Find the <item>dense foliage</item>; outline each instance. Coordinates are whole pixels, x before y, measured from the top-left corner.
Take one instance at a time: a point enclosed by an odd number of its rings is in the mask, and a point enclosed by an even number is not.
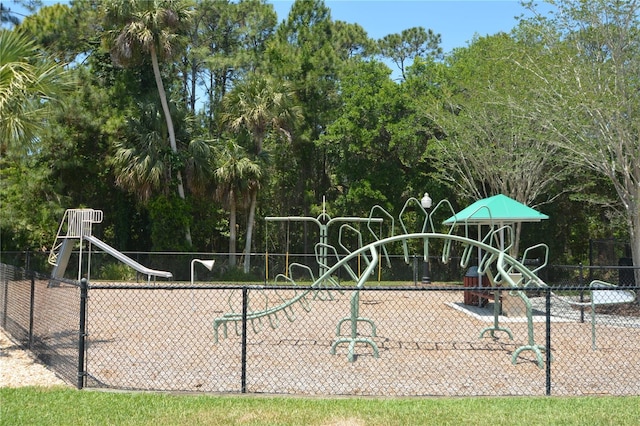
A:
[[[542,224],[523,225],[521,246],[542,241],[551,245],[553,263],[587,261],[589,239],[615,238],[629,243],[635,266],[640,264],[640,30],[638,1],[568,0],[551,1],[555,15],[538,15],[515,22],[513,32],[475,38],[468,45],[443,54],[439,35],[419,26],[373,41],[359,25],[334,20],[323,0],[298,0],[280,23],[271,4],[261,0],[75,0],[43,7],[21,21],[4,7],[0,35],[0,179],[2,251],[50,248],[65,208],[91,207],[106,212],[101,236],[118,248],[130,250],[177,250],[230,252],[230,264],[236,265],[236,250],[264,251],[264,216],[316,216],[325,208],[332,217],[366,215],[375,203],[397,213],[406,199],[429,192],[436,201],[447,197],[458,209],[479,198],[502,193],[548,214],[552,219]],[[301,226],[274,243],[273,249],[283,251],[286,237],[294,250],[312,252]],[[402,79],[392,79],[392,67],[396,67]],[[245,272],[250,269],[249,256],[244,257]],[[523,12],[536,6],[524,1]]]

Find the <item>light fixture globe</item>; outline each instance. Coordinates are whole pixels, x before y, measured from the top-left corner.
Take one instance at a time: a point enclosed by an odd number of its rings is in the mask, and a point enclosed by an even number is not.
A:
[[[421,204],[423,208],[428,209],[432,207],[432,200],[427,192],[425,192],[425,193],[421,200]]]

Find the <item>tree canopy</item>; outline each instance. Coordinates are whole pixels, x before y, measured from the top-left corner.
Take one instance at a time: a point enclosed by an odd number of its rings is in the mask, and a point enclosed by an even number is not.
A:
[[[272,5],[263,0],[187,0],[111,1],[76,0],[37,9],[23,21],[3,8],[0,35],[0,181],[2,250],[45,249],[52,243],[63,209],[84,206],[105,210],[104,238],[118,247],[139,250],[181,250],[229,252],[229,264],[235,266],[238,247],[244,247],[244,271],[250,272],[250,253],[262,250],[264,216],[317,216],[325,201],[332,215],[364,215],[376,203],[396,213],[407,199],[429,192],[435,200],[447,198],[459,209],[482,197],[501,193],[548,213],[551,219],[534,230],[522,231],[523,245],[548,241],[558,262],[586,262],[589,238],[615,238],[628,242],[635,266],[640,264],[640,89],[640,32],[638,2],[563,0],[551,2],[555,13],[514,21],[513,31],[478,37],[444,55],[439,34],[419,26],[373,40],[360,25],[335,20],[323,0],[295,0],[288,15],[278,20]],[[310,252],[306,239],[301,235],[295,249]],[[394,81],[391,67],[399,68],[402,78]],[[523,11],[537,6],[525,1]]]

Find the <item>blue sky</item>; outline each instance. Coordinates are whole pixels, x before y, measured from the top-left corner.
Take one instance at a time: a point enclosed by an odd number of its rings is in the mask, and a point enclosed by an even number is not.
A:
[[[447,53],[457,47],[466,47],[476,34],[480,36],[492,35],[502,31],[508,32],[518,24],[515,17],[525,13],[524,9],[517,0],[374,0],[325,0],[325,4],[330,8],[333,20],[338,20],[360,24],[371,38],[378,39],[393,33],[399,33],[405,29],[421,26],[441,34],[443,51]],[[294,0],[271,0],[280,21],[286,18]]]
[[[453,48],[466,46],[476,34],[481,36],[492,35],[501,31],[508,32],[518,24],[515,18],[525,12],[518,0],[325,0],[325,4],[330,8],[333,19],[360,24],[371,38],[378,39],[392,33],[399,33],[405,29],[420,26],[441,34],[443,51],[448,54]],[[286,19],[294,0],[270,0],[277,12],[279,21]],[[68,0],[43,0],[43,4],[48,5],[59,2],[68,4]],[[4,0],[7,6],[16,11],[20,9],[10,0]]]

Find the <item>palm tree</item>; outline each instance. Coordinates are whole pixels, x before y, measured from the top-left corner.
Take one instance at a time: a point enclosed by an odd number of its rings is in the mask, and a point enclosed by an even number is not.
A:
[[[140,115],[128,119],[127,124],[125,142],[117,141],[115,145],[115,153],[110,163],[115,166],[116,176],[116,184],[136,194],[138,198],[144,201],[149,200],[153,193],[160,188],[166,187],[166,183],[170,178],[167,165],[170,161],[167,157],[168,150],[163,149],[163,141],[162,116],[155,103],[141,103],[139,107]]]
[[[9,150],[14,149],[22,152],[31,150],[37,141],[38,133],[43,127],[51,109],[71,86],[70,74],[63,66],[44,56],[30,38],[20,32],[1,29],[0,34],[0,110],[0,155],[4,156]]]
[[[223,101],[224,111],[223,120],[234,133],[245,131],[250,134],[253,142],[252,152],[258,159],[263,153],[264,141],[270,132],[275,131],[283,135],[290,143],[291,135],[289,130],[293,127],[296,121],[301,115],[301,109],[295,103],[295,97],[293,92],[286,84],[278,85],[276,81],[267,76],[256,74],[236,86],[232,91],[228,93]],[[244,272],[248,273],[250,269],[250,258],[252,238],[257,200],[258,187],[251,193],[245,247]]]
[[[109,33],[112,57],[115,63],[123,66],[139,60],[145,55],[150,56],[159,97],[166,122],[170,145],[174,154],[178,153],[175,131],[159,66],[159,58],[169,57],[173,54],[178,40],[178,36],[185,27],[192,13],[191,2],[179,0],[112,0],[105,3],[107,22],[112,23],[117,29]],[[185,199],[182,174],[179,169],[176,174],[179,198]],[[191,237],[189,227],[186,231],[187,244],[191,245]]]
[[[236,222],[237,209],[239,204],[247,204],[247,200],[253,200],[252,195],[257,192],[262,174],[262,170],[259,164],[248,158],[244,149],[233,141],[228,141],[222,148],[218,155],[219,166],[214,171],[217,183],[216,198],[225,205],[229,212],[229,263],[231,268],[236,266],[236,243],[237,237]]]
[[[274,130],[283,134],[289,142],[291,138],[289,130],[301,116],[301,108],[295,104],[295,93],[285,82],[280,85],[271,77],[262,75],[255,75],[240,83],[227,95],[223,101],[225,113],[223,119],[233,131],[237,132],[244,129],[250,133],[254,143],[253,152],[258,156],[262,153],[264,141],[269,132]]]

